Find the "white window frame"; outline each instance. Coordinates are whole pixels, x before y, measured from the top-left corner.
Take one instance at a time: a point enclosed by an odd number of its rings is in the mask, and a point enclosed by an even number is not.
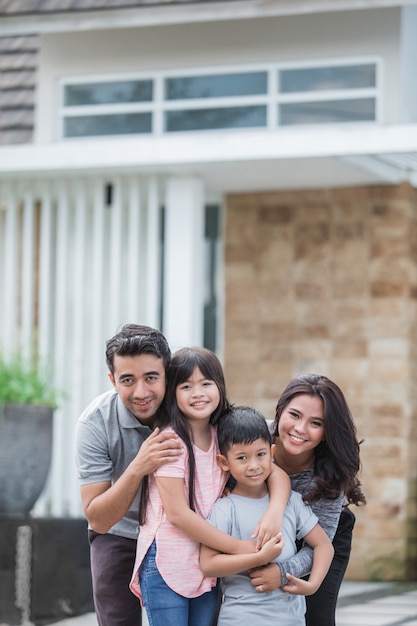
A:
[[[238,132],[242,131],[299,128],[299,124],[280,126],[278,112],[279,104],[370,98],[375,98],[375,119],[371,121],[361,121],[343,122],[343,125],[358,124],[380,124],[382,120],[382,60],[378,57],[368,57],[312,60],[303,62],[272,63],[201,67],[170,70],[166,71],[80,76],[65,77],[59,81],[58,138],[67,141],[109,137],[109,135],[64,137],[64,118],[88,115],[114,114],[138,112],[152,112],[152,131],[143,136],[168,136],[185,133]],[[257,71],[267,72],[267,93],[258,95],[175,100],[164,100],[164,80],[169,78],[218,74],[237,74]],[[341,67],[351,65],[367,65],[374,64],[376,71],[376,83],[374,87],[367,88],[278,93],[277,88],[278,71],[289,69],[302,69],[326,67]],[[207,108],[225,108],[250,105],[267,106],[267,122],[265,127],[212,129],[196,130],[164,131],[164,112],[179,110],[195,110]],[[79,84],[90,84],[106,82],[149,79],[153,81],[153,100],[148,102],[77,106],[64,106],[64,93],[66,85]],[[124,136],[141,136],[132,133]],[[339,124],[332,121],[326,125]],[[314,124],[304,126],[318,126]],[[325,122],[319,126],[326,126]]]

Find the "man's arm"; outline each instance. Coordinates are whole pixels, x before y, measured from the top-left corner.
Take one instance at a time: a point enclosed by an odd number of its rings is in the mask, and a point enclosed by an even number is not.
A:
[[[81,486],[80,490],[84,513],[92,529],[99,533],[105,533],[127,513],[138,491],[144,476],[154,471],[162,465],[178,458],[181,446],[175,439],[175,435],[171,432],[160,433],[158,428],[142,443],[136,456],[116,482],[112,484],[108,481],[93,483]]]

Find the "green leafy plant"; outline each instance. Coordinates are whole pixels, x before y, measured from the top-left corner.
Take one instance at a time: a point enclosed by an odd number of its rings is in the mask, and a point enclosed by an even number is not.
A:
[[[0,405],[9,404],[29,404],[49,406],[56,408],[59,399],[63,394],[52,386],[46,369],[41,367],[41,363],[28,364],[19,353],[10,359],[5,359],[4,355],[0,355]]]

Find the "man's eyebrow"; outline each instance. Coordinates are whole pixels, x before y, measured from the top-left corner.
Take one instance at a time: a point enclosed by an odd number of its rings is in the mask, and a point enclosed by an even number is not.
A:
[[[149,375],[156,376],[160,376],[162,375],[161,372],[160,372],[156,370],[152,370],[144,373],[143,376],[151,376]],[[131,373],[125,372],[127,373],[123,373],[118,376],[119,380],[121,380],[125,378],[133,378],[135,377],[133,373]]]

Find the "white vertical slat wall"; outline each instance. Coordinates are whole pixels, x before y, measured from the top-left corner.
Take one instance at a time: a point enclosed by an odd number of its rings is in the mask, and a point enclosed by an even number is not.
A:
[[[0,348],[11,354],[21,341],[29,351],[35,338],[39,354],[49,359],[52,365],[53,383],[67,394],[54,414],[54,434],[53,455],[48,484],[35,509],[38,515],[75,516],[82,514],[74,461],[74,432],[77,419],[84,408],[96,395],[109,388],[105,358],[105,341],[125,323],[134,322],[158,326],[161,285],[159,211],[163,191],[157,178],[143,178],[133,175],[121,175],[113,178],[101,176],[74,176],[67,179],[17,182],[9,181],[0,185],[0,285],[3,295],[0,310]],[[111,185],[111,197],[106,191]]]

